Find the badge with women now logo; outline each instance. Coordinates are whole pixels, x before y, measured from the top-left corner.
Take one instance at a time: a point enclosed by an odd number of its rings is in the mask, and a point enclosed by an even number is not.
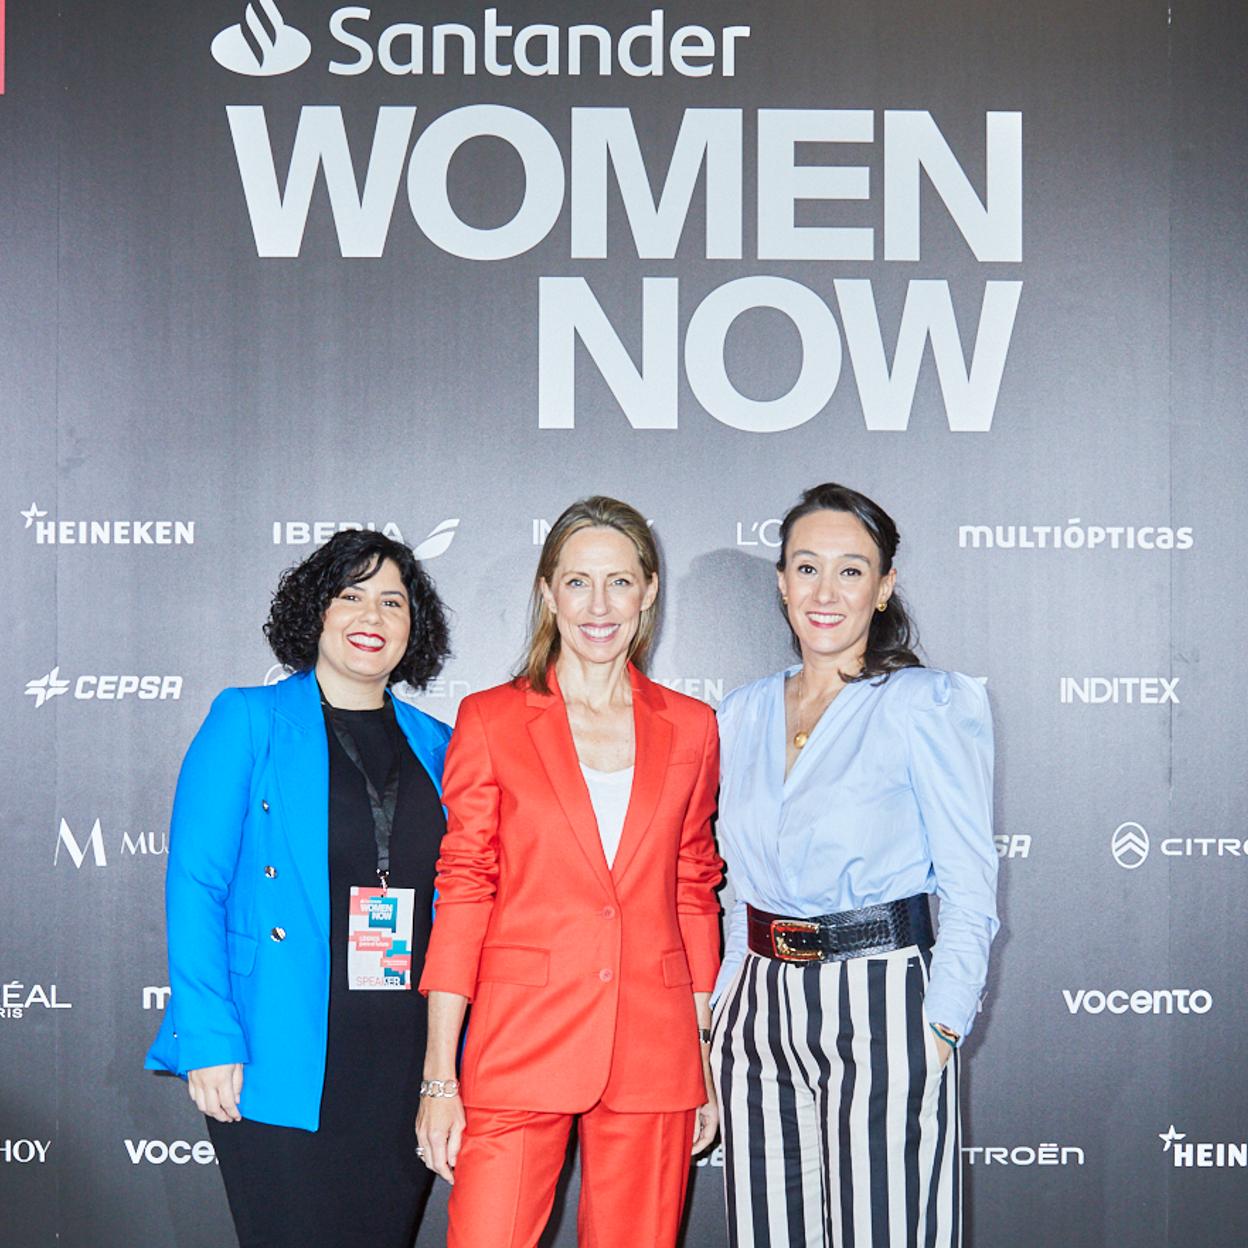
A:
[[[412,947],[414,888],[390,888],[384,892],[378,885],[351,888],[348,927],[347,971],[349,988],[353,990],[411,990]]]

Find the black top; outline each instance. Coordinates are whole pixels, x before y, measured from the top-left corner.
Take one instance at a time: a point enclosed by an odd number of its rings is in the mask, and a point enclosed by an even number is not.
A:
[[[415,888],[412,972],[413,986],[408,990],[350,991],[347,986],[348,915],[351,886],[376,886],[377,848],[366,784],[327,722],[329,754],[330,999],[326,1082],[322,1105],[322,1126],[338,1116],[335,1107],[358,1120],[362,1106],[407,1101],[414,1115],[426,1036],[426,1002],[417,989],[430,932],[435,868],[444,821],[436,788],[399,729],[390,699],[381,709],[358,711],[332,709],[335,719],[352,737],[375,788],[381,793],[397,750],[400,758],[399,788],[390,851],[390,886]]]

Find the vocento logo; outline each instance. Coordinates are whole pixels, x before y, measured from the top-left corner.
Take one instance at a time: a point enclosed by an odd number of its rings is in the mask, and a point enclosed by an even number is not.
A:
[[[311,42],[301,31],[287,24],[274,0],[256,0],[245,5],[242,21],[219,32],[211,43],[211,55],[222,67],[246,76],[274,76],[289,72],[301,66],[311,56]]]
[[[1114,1015],[1137,1014],[1207,1014],[1213,1007],[1212,995],[1207,989],[1114,989],[1106,991],[1095,989],[1062,989],[1062,996],[1071,1015],[1081,1012],[1096,1015],[1107,1012]]]
[[[1190,1167],[1248,1167],[1248,1142],[1181,1142],[1187,1140],[1187,1133],[1178,1132],[1172,1123],[1167,1132],[1157,1134],[1163,1143],[1163,1152],[1170,1153],[1175,1168]]]
[[[25,694],[34,698],[36,709],[44,706],[48,701],[71,691],[75,700],[120,701],[135,695],[140,700],[177,700],[181,696],[183,677],[174,675],[101,674],[82,674],[74,681],[61,678],[58,665],[43,676],[26,682]]]
[[[1111,852],[1118,865],[1129,870],[1134,870],[1145,862],[1149,854],[1150,844],[1148,833],[1139,823],[1129,821],[1121,824],[1115,829],[1111,839]]]
[[[124,1143],[132,1165],[147,1164],[161,1165],[167,1163],[183,1165],[193,1162],[200,1165],[208,1165],[216,1162],[216,1155],[211,1142],[207,1140],[192,1141],[182,1140],[164,1141],[157,1139],[144,1139],[134,1140],[127,1138]]]

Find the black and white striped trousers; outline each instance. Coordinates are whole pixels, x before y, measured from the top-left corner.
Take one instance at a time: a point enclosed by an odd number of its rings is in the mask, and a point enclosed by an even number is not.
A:
[[[725,1150],[727,1218],[731,1248],[957,1248],[961,1243],[961,1190],[957,1052],[941,1071],[935,1042],[922,1009],[930,956],[913,946],[882,955],[828,963],[783,963],[750,953],[715,1010],[713,1056]]]

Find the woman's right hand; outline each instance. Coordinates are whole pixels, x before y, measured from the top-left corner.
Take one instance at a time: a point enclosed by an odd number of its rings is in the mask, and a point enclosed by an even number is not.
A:
[[[235,1122],[243,1120],[238,1105],[243,1083],[243,1067],[241,1062],[195,1069],[188,1072],[188,1092],[200,1112],[221,1122]]]
[[[415,1127],[421,1158],[426,1166],[453,1186],[454,1180],[453,1170],[457,1162],[466,1121],[465,1111],[460,1096],[449,1097],[421,1097]]]

